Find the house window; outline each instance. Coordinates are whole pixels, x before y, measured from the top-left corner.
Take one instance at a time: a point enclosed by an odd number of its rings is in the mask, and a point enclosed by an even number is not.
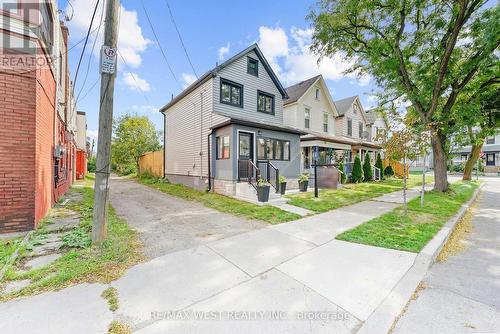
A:
[[[315,96],[316,100],[319,100],[320,96],[320,91],[317,87],[315,91]]]
[[[358,105],[356,104],[354,104],[353,109],[353,113],[356,114],[357,114],[358,110]]]
[[[274,114],[274,95],[269,94],[259,91],[258,90],[257,111],[270,114]]]
[[[328,132],[328,128],[329,118],[327,113],[324,113],[323,116],[323,131],[327,133]]]
[[[309,108],[305,108],[304,117],[304,122],[305,122],[304,124],[305,128],[309,129],[310,127],[310,110]]]
[[[351,118],[347,118],[347,134],[348,136],[352,136],[352,120]]]
[[[220,98],[221,103],[227,104],[239,107],[243,107],[243,86],[241,85],[227,80],[221,79]]]
[[[495,137],[493,136],[489,137],[487,137],[486,144],[495,144]]]
[[[276,139],[259,137],[257,140],[257,151],[259,160],[290,160],[290,142],[288,141]]]
[[[363,123],[361,122],[359,122],[358,131],[359,129],[359,138],[363,138]]]
[[[216,158],[217,160],[222,159],[229,159],[230,155],[230,143],[229,136],[223,136],[221,137],[216,137]]]
[[[255,59],[248,57],[247,58],[247,73],[256,76],[258,76],[258,61]]]

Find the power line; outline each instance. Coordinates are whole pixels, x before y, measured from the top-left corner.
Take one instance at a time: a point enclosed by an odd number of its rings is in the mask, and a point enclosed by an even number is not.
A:
[[[80,95],[85,87],[90,69],[92,59],[96,44],[97,41],[99,37],[99,33],[103,23],[104,14],[104,10],[105,6],[103,4],[101,13],[99,26],[97,27],[97,31],[88,60],[86,72],[83,84],[78,93],[76,99],[76,101],[80,100],[78,99]]]
[[[88,95],[94,88],[100,80],[100,77],[97,78],[97,79],[92,85],[85,93],[81,98],[77,98],[75,102],[75,106],[81,101],[85,99]]]
[[[95,16],[100,0],[97,0],[96,3],[91,20],[87,33],[85,40],[84,46],[81,53],[77,67],[77,68],[73,82],[73,93],[76,86],[76,84],[80,67],[88,41]]]
[[[182,87],[182,86],[175,75],[163,49],[160,42],[152,23],[148,13],[144,4],[143,0],[141,0],[141,3],[146,16],[147,20],[152,31],[155,39],[158,45],[169,70],[172,76],[179,86]]]
[[[187,50],[187,48],[186,48],[182,37],[176,23],[170,6],[168,1],[166,0],[165,0],[170,16],[172,22],[178,35],[180,41],[183,48],[185,54],[193,72],[195,75],[197,79],[198,77],[197,73],[193,65]]]
[[[118,50],[117,52],[118,54],[122,60],[129,70],[129,74],[131,75],[133,79],[136,84],[136,86],[142,94],[148,105],[152,105],[146,95],[142,88],[140,86],[137,79],[135,77],[134,73],[131,72],[131,68],[130,67],[127,63],[122,55]]]

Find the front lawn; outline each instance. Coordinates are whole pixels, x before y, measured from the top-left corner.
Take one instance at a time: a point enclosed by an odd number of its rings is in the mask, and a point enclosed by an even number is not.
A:
[[[131,229],[125,221],[117,216],[110,206],[108,213],[108,237],[101,245],[91,245],[91,236],[93,205],[93,189],[91,180],[78,182],[66,195],[76,200],[71,200],[65,205],[59,205],[59,210],[72,210],[78,213],[80,220],[79,225],[62,233],[62,247],[57,251],[63,255],[48,265],[33,270],[22,270],[22,264],[30,258],[31,249],[37,245],[42,244],[50,233],[46,228],[57,215],[51,214],[32,235],[27,245],[23,246],[16,264],[8,270],[1,284],[9,281],[30,279],[31,283],[28,286],[18,291],[0,296],[0,302],[20,296],[36,294],[44,291],[53,290],[84,282],[109,282],[118,278],[129,267],[143,260],[140,243],[136,232]],[[0,254],[11,253],[11,246],[0,245]]]
[[[197,190],[180,184],[172,184],[157,178],[143,176],[137,179],[140,183],[154,188],[170,195],[178,197],[187,200],[200,202],[205,206],[223,212],[252,219],[264,221],[273,224],[281,223],[299,219],[301,216],[280,209],[269,205],[265,205],[261,206],[254,204],[242,201],[215,193]]]
[[[473,181],[471,182],[458,182],[451,185],[448,193],[430,192],[426,192],[424,197],[425,203],[423,207],[420,206],[420,197],[408,202],[408,216],[404,215],[403,208],[399,207],[394,210],[360,225],[337,236],[336,239],[375,246],[419,253],[422,249],[451,217],[458,212],[462,204],[469,200],[479,184]]]
[[[286,196],[290,199],[289,204],[311,210],[318,213],[324,212],[374,198],[390,192],[401,190],[403,186],[403,179],[391,178],[386,180],[352,184],[345,184],[341,189],[320,189],[318,198],[314,198],[314,192],[300,193]],[[421,185],[421,175],[409,175],[407,188],[410,188]],[[432,176],[426,176],[426,183],[434,181]]]

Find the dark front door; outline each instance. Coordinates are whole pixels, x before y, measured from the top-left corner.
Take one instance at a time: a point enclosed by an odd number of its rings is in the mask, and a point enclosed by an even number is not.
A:
[[[249,161],[253,162],[254,158],[253,135],[252,133],[240,132],[238,140],[238,179],[248,179],[250,173],[252,172]]]
[[[494,153],[492,154],[486,154],[486,165],[489,166],[495,166],[495,155]]]

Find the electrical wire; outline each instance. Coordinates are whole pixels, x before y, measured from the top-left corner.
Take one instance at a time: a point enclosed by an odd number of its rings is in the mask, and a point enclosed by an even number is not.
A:
[[[129,72],[128,72],[132,77],[133,79],[136,84],[136,86],[142,94],[148,105],[152,105],[151,104],[148,98],[143,90],[140,86],[137,79],[135,77],[134,73],[131,72],[131,67],[128,65],[123,56],[118,50],[117,52],[118,54],[126,66],[129,70]]]
[[[166,0],[165,0],[170,16],[172,22],[178,35],[180,42],[183,48],[184,52],[192,70],[196,77],[197,79],[198,77],[197,73],[196,71],[191,60],[184,42],[177,25],[174,18],[169,2]]]
[[[141,0],[142,7],[145,13],[147,20],[152,31],[155,39],[158,45],[169,70],[172,76],[178,85],[182,88],[182,86],[175,75],[175,74],[168,60],[159,40],[146,8],[143,0]]]

